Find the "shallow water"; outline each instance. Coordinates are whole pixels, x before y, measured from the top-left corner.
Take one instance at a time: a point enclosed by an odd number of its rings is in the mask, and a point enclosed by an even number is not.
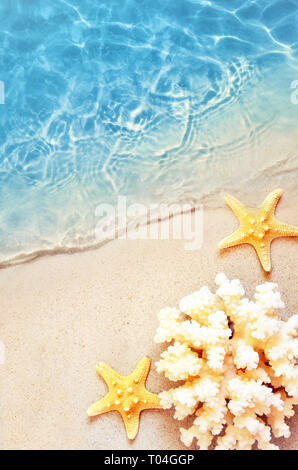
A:
[[[274,161],[264,152],[269,143],[292,132],[297,125],[298,107],[293,101],[295,90],[290,86],[298,77],[298,4],[296,0],[174,0],[34,0],[2,0],[0,4],[1,69],[0,78],[5,88],[4,101],[0,106],[0,262],[42,250],[50,250],[94,244],[95,209],[101,202],[116,203],[118,195],[127,195],[129,201],[156,202],[190,201],[194,204],[207,195],[226,188],[231,189],[255,176]]]

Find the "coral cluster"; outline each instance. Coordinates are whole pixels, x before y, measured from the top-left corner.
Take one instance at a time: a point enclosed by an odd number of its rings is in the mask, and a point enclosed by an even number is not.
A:
[[[298,372],[295,359],[298,352],[298,315],[294,315],[287,322],[280,320],[275,310],[284,307],[276,284],[267,282],[256,287],[255,302],[244,298],[244,290],[239,280],[229,281],[224,274],[218,274],[216,278],[218,289],[215,295],[206,286],[181,300],[180,309],[172,308],[163,309],[159,314],[159,325],[155,339],[156,343],[171,342],[167,350],[162,353],[160,361],[156,363],[157,371],[172,381],[185,381],[182,385],[160,393],[161,405],[166,409],[175,406],[175,418],[180,420],[194,414],[195,418],[190,429],[181,429],[181,439],[188,447],[195,438],[200,449],[208,449],[211,444],[220,450],[237,449],[251,449],[256,442],[259,449],[270,450],[279,448],[271,442],[271,429],[275,437],[290,437],[290,430],[284,419],[294,415],[293,406],[298,403]]]

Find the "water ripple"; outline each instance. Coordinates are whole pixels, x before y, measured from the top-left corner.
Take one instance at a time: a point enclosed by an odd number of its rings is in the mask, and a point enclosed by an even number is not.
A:
[[[187,200],[195,201],[223,186],[237,184],[245,166],[256,172],[256,153],[276,134],[290,131],[297,123],[297,109],[290,103],[290,83],[297,78],[298,61],[298,6],[295,0],[144,0],[104,0],[100,2],[71,0],[27,0],[2,0],[0,5],[1,69],[0,79],[5,83],[5,105],[0,106],[0,262],[21,254],[60,247],[92,243],[95,223],[94,209],[101,202],[115,202],[117,195],[126,194],[132,200],[154,201]]]

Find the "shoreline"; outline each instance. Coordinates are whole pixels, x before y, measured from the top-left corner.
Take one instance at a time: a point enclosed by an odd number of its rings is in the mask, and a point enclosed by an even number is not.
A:
[[[121,418],[114,412],[89,420],[85,412],[89,406],[105,394],[106,386],[96,373],[95,364],[102,359],[122,374],[129,374],[142,356],[149,356],[152,362],[146,388],[155,393],[170,388],[171,383],[156,372],[154,364],[163,348],[152,342],[158,324],[157,314],[162,307],[177,305],[182,297],[207,284],[213,290],[215,275],[223,270],[229,278],[240,278],[248,296],[252,296],[256,285],[267,280],[277,282],[287,308],[278,313],[284,319],[297,312],[296,290],[298,257],[297,239],[277,239],[272,245],[272,274],[265,275],[252,248],[244,245],[218,254],[217,243],[237,227],[237,220],[228,208],[208,210],[204,211],[204,236],[202,249],[195,251],[185,251],[184,240],[117,240],[103,245],[100,249],[67,255],[45,256],[29,263],[0,270],[1,307],[0,320],[0,339],[5,345],[6,364],[0,366],[1,449],[104,449],[108,450],[143,449],[186,449],[179,439],[179,428],[186,423],[174,420],[172,411],[153,410],[142,413],[139,433],[134,442],[128,442]],[[277,209],[277,218],[285,222],[295,224],[297,199],[286,192]],[[298,431],[298,414],[290,420],[292,434],[290,439],[272,440],[285,449],[297,449]],[[257,194],[252,194],[246,204],[261,204]]]
[[[194,169],[194,175],[186,181],[186,187],[173,187],[177,192],[176,197],[170,191],[165,193],[165,198],[159,201],[152,200],[152,203],[165,204],[190,204],[194,210],[198,206],[203,204],[206,210],[225,208],[224,193],[228,192],[248,204],[260,205],[268,192],[280,186],[284,191],[284,196],[289,199],[296,188],[298,152],[298,130],[293,130],[288,135],[278,134],[272,142],[269,137],[258,147],[249,151],[244,165],[243,156],[239,154],[235,160],[227,158],[226,162],[215,162],[214,174],[210,175],[210,170],[204,167],[204,162],[198,160]],[[14,255],[1,255],[0,260],[0,270],[16,265],[26,263],[44,256],[49,256],[63,254],[72,254],[97,249],[113,240],[96,240],[95,231],[97,220],[93,220],[94,226],[87,228],[84,234],[78,234],[76,239],[69,239],[63,246],[63,241],[58,239],[58,234],[56,241],[47,240],[46,236],[40,236],[44,247],[48,244],[48,248],[33,249],[26,252],[18,252]],[[200,171],[205,171],[212,179],[213,187],[206,187],[205,182],[208,177],[202,179]],[[259,196],[255,200],[249,201],[250,196],[247,192],[247,187],[252,187],[253,194]],[[141,202],[146,206],[151,205],[145,201],[150,198],[148,194],[143,200],[136,197],[136,202]],[[235,176],[239,173],[239,179]]]

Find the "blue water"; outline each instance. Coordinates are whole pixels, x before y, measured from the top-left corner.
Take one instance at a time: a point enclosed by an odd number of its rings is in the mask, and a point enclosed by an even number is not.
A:
[[[118,195],[127,195],[130,201],[198,201],[202,195],[235,183],[259,164],[255,160],[255,149],[279,133],[291,132],[297,125],[298,107],[291,103],[291,83],[298,78],[298,0],[0,0],[0,78],[5,88],[5,103],[0,105],[0,263],[35,251],[94,244],[95,208],[101,202],[115,203]]]

